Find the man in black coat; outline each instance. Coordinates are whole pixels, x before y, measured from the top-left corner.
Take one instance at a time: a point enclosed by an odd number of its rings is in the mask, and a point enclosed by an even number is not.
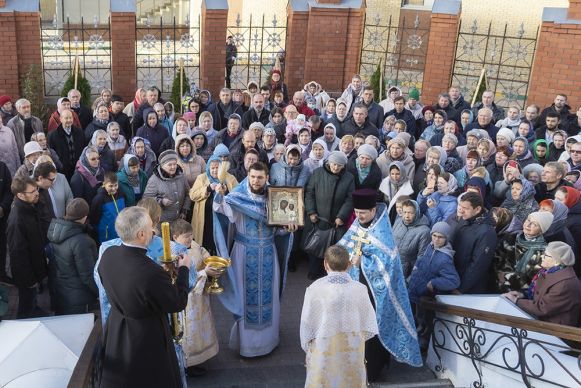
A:
[[[385,114],[385,118],[386,118],[392,115],[398,120],[403,120],[406,124],[406,131],[414,136],[415,136],[416,132],[416,121],[411,111],[405,108],[405,104],[406,102],[404,96],[399,96],[394,99],[394,104],[395,108]]]
[[[55,131],[51,132],[48,136],[48,141],[49,147],[55,150],[63,166],[63,173],[69,182],[74,172],[76,164],[81,155],[82,151],[86,145],[83,130],[72,125],[73,121],[73,117],[71,112],[67,110],[61,113],[61,123]]]
[[[447,114],[447,118],[455,121],[459,126],[461,125],[460,118],[461,112],[455,110],[452,104],[450,96],[446,93],[442,93],[438,95],[438,102],[433,106],[435,110],[443,110]]]
[[[39,285],[47,275],[47,262],[44,249],[45,247],[46,237],[42,235],[40,220],[37,205],[39,198],[39,193],[35,182],[29,177],[17,177],[12,181],[11,190],[14,197],[13,207],[8,218],[7,227],[7,236],[11,270],[14,283],[18,288],[19,301],[17,319],[42,316],[46,313],[39,309],[36,303],[37,289]]]
[[[253,96],[252,101],[252,105],[242,116],[242,127],[245,129],[249,129],[251,124],[255,122],[260,122],[264,125],[267,125],[269,123],[270,111],[264,108],[265,102],[264,96],[258,93]]]
[[[116,220],[115,228],[124,245],[108,247],[103,254],[97,270],[111,305],[111,311],[105,327],[103,368],[100,387],[104,388],[113,387],[182,387],[180,372],[168,320],[168,314],[181,311],[186,307],[188,296],[188,282],[191,260],[189,256],[180,257],[176,274],[176,281],[173,285],[169,274],[146,255],[147,247],[151,241],[154,229],[152,221],[145,209],[138,207],[130,207],[121,211]]]
[[[0,282],[12,283],[12,279],[7,276],[6,269],[6,257],[7,249],[6,232],[7,220],[10,212],[13,196],[10,188],[12,180],[10,172],[6,164],[2,161],[0,161]]]
[[[452,106],[459,115],[464,110],[471,110],[471,104],[465,101],[464,97],[461,93],[459,87],[454,85],[449,88],[449,95]]]
[[[235,113],[241,116],[244,114],[243,110],[241,106],[232,101],[232,94],[229,88],[223,88],[220,92],[219,97],[219,101],[217,101],[208,108],[208,110],[212,115],[214,123],[213,124],[213,128],[219,131],[227,127],[230,116]]]
[[[493,116],[493,111],[489,108],[481,108],[478,112],[476,117],[476,121],[467,125],[464,129],[464,135],[466,136],[469,131],[476,128],[485,130],[489,135],[491,139],[496,139],[496,135],[500,129],[494,125]]]
[[[557,94],[552,105],[543,109],[540,115],[539,120],[541,124],[546,123],[546,119],[549,113],[553,113],[557,115],[551,117],[558,117],[561,128],[567,131],[570,136],[578,134],[576,133],[569,133],[569,123],[574,115],[571,111],[571,107],[567,103],[567,96],[561,93]]]
[[[118,95],[113,95],[111,99],[111,109],[110,116],[112,120],[118,123],[121,129],[121,133],[126,139],[129,142],[133,136],[130,118],[123,112],[124,106],[124,102],[122,97]]]
[[[457,212],[461,219],[458,223],[452,243],[455,252],[455,266],[460,277],[461,283],[459,291],[464,294],[477,294],[486,293],[489,281],[488,277],[497,242],[497,236],[495,230],[495,222],[490,213],[485,211],[483,200],[479,193],[467,192],[460,199]]]
[[[161,93],[159,89],[155,86],[147,89],[146,96],[146,100],[139,107],[133,116],[133,120],[132,124],[133,128],[133,133],[135,134],[139,128],[143,126],[144,122],[144,112],[147,110],[154,110],[154,105],[158,102],[165,103],[160,97]]]
[[[541,181],[535,187],[535,200],[540,203],[542,201],[546,199],[554,199],[557,191],[560,186],[570,186],[571,184],[564,179],[566,171],[563,165],[559,162],[547,162],[543,168],[541,175]]]
[[[71,108],[77,115],[81,124],[83,131],[93,120],[93,114],[92,110],[88,107],[81,104],[81,100],[82,96],[80,92],[75,89],[71,89],[68,93],[68,98],[71,103]]]
[[[368,114],[367,107],[360,103],[354,104],[352,116],[343,126],[343,133],[337,133],[336,136],[340,138],[347,134],[352,135],[360,132],[366,137],[372,135],[379,137],[379,132],[376,126],[369,122],[368,118]]]

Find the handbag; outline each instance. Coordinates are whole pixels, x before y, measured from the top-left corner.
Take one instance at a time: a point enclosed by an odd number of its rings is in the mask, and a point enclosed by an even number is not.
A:
[[[305,240],[305,244],[302,250],[311,257],[322,258],[326,249],[335,242],[336,229],[334,226],[328,229],[321,229],[319,225],[321,221],[328,223],[328,221],[322,218],[319,218],[319,222],[313,225],[313,229],[310,231]]]

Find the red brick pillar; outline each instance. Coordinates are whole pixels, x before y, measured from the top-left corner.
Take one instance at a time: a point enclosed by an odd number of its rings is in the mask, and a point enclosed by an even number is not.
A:
[[[111,12],[110,16],[111,56],[111,71],[112,89],[115,94],[122,95],[126,104],[133,100],[137,86],[136,53],[136,17],[135,12]]]
[[[458,38],[458,31],[460,22],[461,6],[460,1],[450,0],[435,0],[432,11],[426,59],[421,97],[422,102],[426,104],[430,104],[436,101],[439,93],[447,91],[451,84],[454,62],[455,51]]]
[[[200,70],[200,84],[202,88],[207,89],[215,96],[219,96],[219,92],[225,85],[225,67],[228,6],[226,2],[212,2],[205,1],[202,3],[201,24]],[[211,7],[207,4],[211,3]]]
[[[42,61],[40,40],[41,42],[41,37],[40,12],[14,12],[18,51],[17,52],[18,59],[19,71],[21,78],[29,69],[30,65],[34,64],[41,67]]]
[[[570,0],[570,9],[560,8],[544,8],[543,20],[538,40],[530,78],[527,99],[527,104],[536,104],[542,107],[550,105],[557,93],[565,93],[568,97],[568,103],[575,108],[581,104],[581,80],[579,76],[581,72],[581,64],[578,59],[581,55],[581,12],[577,17],[576,21],[567,17],[575,14],[581,6],[581,1]]]
[[[575,20],[581,20],[581,0],[569,0],[569,6],[567,16],[568,19]]]
[[[305,83],[311,80],[321,83],[324,89],[329,92],[341,92],[350,81],[353,74],[358,73],[363,34],[365,14],[365,3],[361,1],[361,7],[351,9],[345,0],[319,0],[315,3],[303,1],[289,2],[287,26],[287,55],[285,67],[285,81],[289,88],[289,94],[302,89]]]
[[[5,54],[2,59],[2,71],[0,71],[0,94],[5,94],[11,96],[13,102],[19,95],[19,71],[17,38],[16,19],[13,12],[2,12],[0,15],[0,34],[3,38],[2,49]]]
[[[302,89],[304,82],[309,82],[304,80],[305,70],[305,63],[307,40],[307,36],[306,32],[308,27],[309,15],[307,10],[294,10],[290,1],[287,8],[286,54],[285,61],[285,68],[284,81],[289,89],[289,93]]]

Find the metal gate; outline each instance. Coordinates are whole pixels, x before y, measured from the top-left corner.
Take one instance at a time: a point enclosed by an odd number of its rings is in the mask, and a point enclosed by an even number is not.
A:
[[[403,17],[397,21],[390,16],[384,19],[377,15],[371,18],[370,15],[366,15],[364,34],[361,56],[360,73],[364,79],[370,80],[381,60],[381,69],[383,76],[384,90],[392,86],[398,86],[405,94],[412,86],[421,89],[423,80],[429,33],[429,25],[423,25],[418,14],[412,21]]]
[[[228,36],[232,36],[237,49],[237,58],[231,74],[231,85],[233,89],[246,89],[249,82],[256,82],[259,86],[265,84],[278,57],[282,67],[284,65],[286,34],[286,20],[279,21],[274,14],[271,20],[267,20],[264,14],[257,21],[251,14],[249,20],[248,25],[243,25],[241,19],[239,13],[234,26],[228,26]]]
[[[69,19],[59,23],[56,17],[50,22],[41,22],[41,40],[45,96],[50,97],[60,96],[64,85],[72,70],[75,58],[78,57],[81,72],[91,85],[91,92],[93,96],[98,95],[103,88],[111,88],[111,45],[109,20],[104,24],[99,23],[98,16],[94,16],[92,23],[88,23],[81,17],[80,24],[70,23]]]
[[[456,50],[452,84],[459,87],[466,100],[470,101],[475,90],[481,71],[486,68],[487,88],[495,92],[495,102],[498,106],[507,108],[511,104],[517,104],[522,108],[526,105],[527,93],[538,33],[538,28],[526,31],[522,22],[520,28],[513,34],[508,33],[509,24],[505,25],[501,33],[495,33],[492,28],[492,21],[487,27],[481,28],[475,19],[471,24],[466,25],[461,23]]]
[[[144,24],[136,23],[136,48],[137,82],[139,87],[157,86],[164,93],[171,93],[173,80],[178,72],[180,60],[183,60],[185,72],[191,84],[199,85],[200,43],[200,17],[192,21],[187,16],[182,23],[175,18],[167,19],[160,18],[157,23],[148,17]]]

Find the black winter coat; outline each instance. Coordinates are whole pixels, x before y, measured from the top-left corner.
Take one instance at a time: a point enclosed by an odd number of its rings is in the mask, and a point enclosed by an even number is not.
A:
[[[47,275],[47,264],[45,252],[45,241],[46,237],[42,235],[39,214],[36,206],[22,201],[15,197],[12,210],[8,218],[7,229],[7,233],[8,249],[10,257],[10,265],[13,279],[16,285],[20,287],[31,287],[37,283],[41,282]]]
[[[83,150],[87,143],[86,143],[84,134],[82,130],[73,126],[71,130],[73,141],[74,156],[71,157],[66,134],[61,123],[56,130],[48,134],[48,143],[49,147],[55,150],[62,164],[63,174],[70,180],[75,170],[75,166],[77,161],[80,157]]]
[[[85,140],[88,144],[90,142],[95,131],[99,130],[100,129],[106,131],[107,129],[108,123],[102,123],[98,122],[96,118],[84,129]]]
[[[567,227],[573,237],[577,249],[575,265],[574,266],[577,276],[581,276],[581,199],[574,206],[570,208],[567,218]]]
[[[13,196],[11,190],[11,181],[12,181],[10,172],[4,162],[0,161],[0,208],[2,208],[3,213],[3,217],[0,218],[0,223],[4,223],[8,218],[10,212],[11,206],[13,200]]]
[[[350,173],[354,176],[354,180],[355,190],[367,188],[378,190],[382,180],[382,174],[381,170],[375,161],[372,162],[370,171],[366,178],[361,183],[359,177],[359,173],[356,166],[356,162],[357,158],[352,158],[346,166],[346,171]]]
[[[245,129],[249,129],[250,125],[255,122],[260,122],[264,125],[268,125],[270,116],[270,112],[265,107],[261,113],[259,117],[255,109],[250,109],[243,114],[242,119],[242,127]]]
[[[355,122],[353,117],[347,120],[343,126],[343,133],[337,132],[336,136],[340,138],[348,134],[353,136],[358,133],[362,133],[366,137],[370,135],[375,135],[373,136],[379,137],[379,132],[377,128],[372,123],[371,124],[367,118],[362,126],[358,126]]]
[[[459,238],[455,238],[453,242],[453,247],[455,251],[455,265],[461,280],[459,291],[465,294],[474,294],[485,293],[489,284],[490,267],[493,259],[497,243],[497,237],[495,229],[495,222],[490,213],[487,212],[467,221],[462,219],[458,224],[455,233]]]
[[[87,226],[76,222],[62,219],[53,219],[49,227],[48,236],[52,250],[49,266],[49,275],[53,289],[54,302],[57,311],[65,308],[88,305],[98,298],[98,290],[93,277],[93,271],[98,255],[98,250],[94,240],[88,234]]]
[[[309,216],[316,213],[319,218],[323,218],[329,221],[329,224],[319,221],[318,224],[321,229],[328,229],[335,226],[335,219],[339,218],[346,224],[353,211],[352,193],[355,187],[353,175],[344,169],[337,175],[334,174],[330,171],[327,163],[323,166],[315,169],[309,179],[305,188],[305,209],[307,214],[305,228],[305,232],[303,236],[307,237],[313,226]],[[338,228],[335,237],[336,240],[340,239],[346,231],[346,225],[341,226],[343,227]]]

